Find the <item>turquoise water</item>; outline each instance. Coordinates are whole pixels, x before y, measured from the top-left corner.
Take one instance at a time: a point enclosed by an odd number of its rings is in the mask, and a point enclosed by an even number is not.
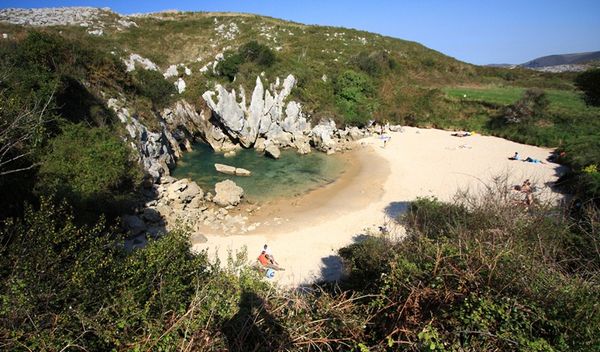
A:
[[[280,159],[276,160],[264,156],[250,149],[238,151],[234,157],[225,158],[222,153],[214,153],[209,145],[199,143],[193,146],[193,151],[184,154],[171,174],[177,178],[187,177],[192,179],[206,191],[214,192],[214,184],[229,178],[243,188],[247,199],[252,200],[266,200],[280,197],[293,196],[305,193],[310,190],[334,181],[344,171],[345,163],[341,158],[334,155],[329,157],[323,153],[315,152],[300,156],[295,150],[282,150]],[[249,170],[253,173],[248,177],[221,174],[215,171],[214,163],[219,163]]]

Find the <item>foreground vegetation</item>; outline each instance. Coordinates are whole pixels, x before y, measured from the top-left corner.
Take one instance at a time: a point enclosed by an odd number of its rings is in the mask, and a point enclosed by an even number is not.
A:
[[[0,348],[7,350],[229,350],[236,351],[259,350],[466,350],[587,351],[600,350],[598,199],[600,192],[600,110],[574,88],[590,83],[572,76],[478,67],[462,63],[414,43],[347,29],[305,26],[257,16],[178,14],[165,22],[151,17],[138,19],[138,26],[122,31],[107,29],[105,37],[89,37],[82,28],[65,27],[36,31],[0,24],[14,39],[0,41],[0,243]],[[143,176],[134,151],[122,141],[123,128],[104,101],[107,96],[123,96],[150,130],[157,125],[156,113],[182,97],[196,103],[201,93],[217,84],[248,86],[263,71],[267,81],[292,73],[300,80],[292,93],[314,120],[332,116],[340,124],[364,125],[370,120],[424,126],[474,130],[532,144],[556,147],[558,160],[571,166],[574,172],[561,181],[566,189],[576,194],[576,206],[563,211],[541,207],[526,211],[512,202],[501,186],[481,201],[466,197],[450,205],[428,198],[415,201],[401,221],[409,233],[403,241],[374,236],[339,251],[349,271],[345,280],[337,285],[314,286],[300,292],[278,291],[246,266],[243,254],[227,263],[215,263],[203,253],[192,253],[186,229],[174,231],[140,249],[126,250],[122,229],[107,225],[132,207]],[[185,93],[177,96],[172,81],[153,71],[127,72],[118,55],[137,52],[165,67],[184,62],[194,70]],[[214,38],[215,22],[228,26],[235,21],[241,33],[231,40]],[[197,74],[199,68],[223,49],[224,57],[214,73]],[[278,51],[260,28],[268,28],[282,46]]]
[[[5,221],[2,232],[0,304],[0,332],[3,350],[230,350],[234,351],[313,350],[351,350],[362,351],[405,350],[454,350],[591,351],[600,349],[600,306],[598,213],[588,212],[584,221],[575,222],[541,206],[526,213],[509,199],[503,186],[480,200],[466,197],[450,205],[431,199],[416,200],[402,219],[408,234],[401,242],[387,237],[373,237],[339,250],[348,268],[348,277],[337,286],[314,287],[297,293],[276,290],[245,265],[243,254],[224,265],[210,262],[204,253],[192,254],[186,233],[177,230],[130,253],[121,247],[118,232],[101,222],[94,226],[76,226],[68,206],[57,206],[48,200],[42,201],[39,211],[28,209],[23,219]]]

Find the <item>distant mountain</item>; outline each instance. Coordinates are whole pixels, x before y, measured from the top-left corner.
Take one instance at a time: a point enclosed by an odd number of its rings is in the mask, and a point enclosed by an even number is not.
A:
[[[575,53],[571,54],[551,55],[537,58],[522,64],[520,66],[528,68],[538,68],[550,66],[565,65],[583,64],[587,63],[591,61],[600,60],[600,51],[594,51],[596,52]]]

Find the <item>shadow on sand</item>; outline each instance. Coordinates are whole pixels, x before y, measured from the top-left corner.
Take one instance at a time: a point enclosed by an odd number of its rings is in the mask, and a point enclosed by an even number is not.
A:
[[[344,267],[342,259],[337,253],[321,258],[323,264],[320,273],[323,283],[335,283],[344,277]],[[390,219],[392,222],[397,223],[398,217],[409,209],[410,202],[391,202],[386,206],[384,210],[386,217]],[[352,238],[352,243],[359,243],[373,237],[375,233],[370,233],[367,231],[356,235]],[[376,229],[370,229],[379,233],[384,233],[389,231],[388,224],[382,224]]]

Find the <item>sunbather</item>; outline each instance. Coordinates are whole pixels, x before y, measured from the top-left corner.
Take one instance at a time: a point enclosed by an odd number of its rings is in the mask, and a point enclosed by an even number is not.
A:
[[[451,134],[453,136],[460,137],[464,137],[471,136],[471,133],[469,132],[456,132]]]

